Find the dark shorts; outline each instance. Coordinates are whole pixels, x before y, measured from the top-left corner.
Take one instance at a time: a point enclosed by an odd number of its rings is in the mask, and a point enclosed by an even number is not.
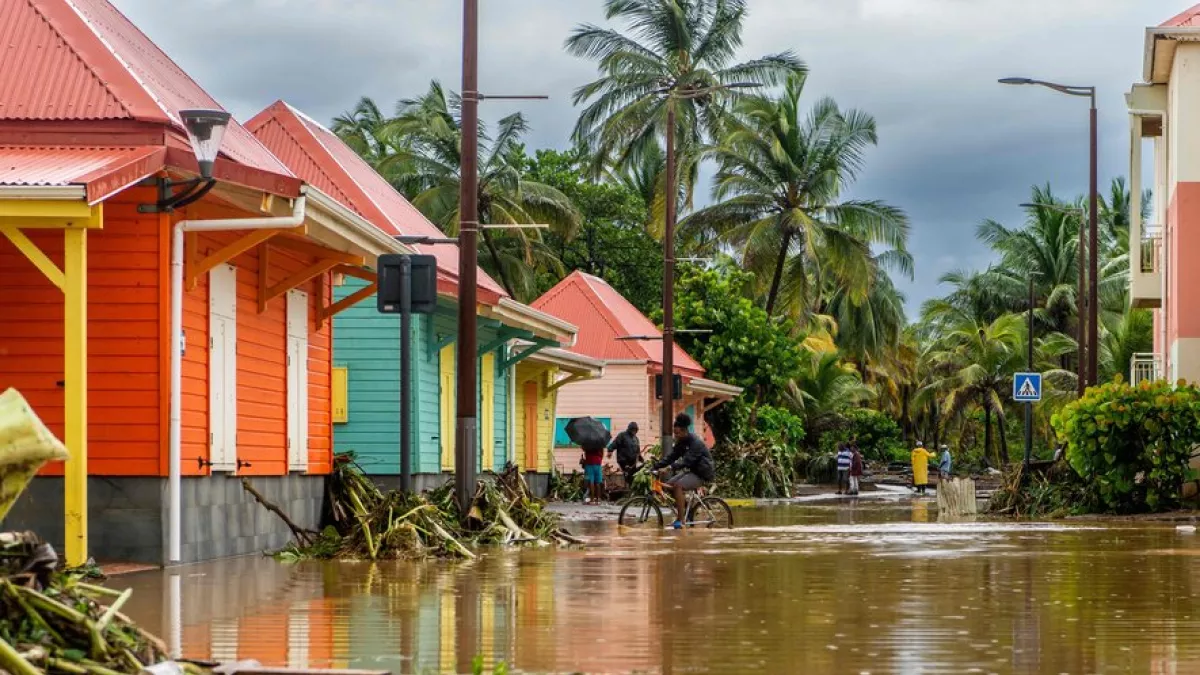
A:
[[[594,465],[590,464],[585,466],[585,475],[587,483],[597,484],[601,484],[604,482],[603,469],[602,465],[596,464]]]
[[[698,489],[706,484],[697,474],[689,472],[682,472],[674,475],[665,482],[666,485],[676,486],[680,486],[686,491],[690,491]]]

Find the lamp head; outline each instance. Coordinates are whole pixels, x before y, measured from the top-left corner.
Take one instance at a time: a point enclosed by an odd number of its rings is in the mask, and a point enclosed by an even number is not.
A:
[[[180,114],[198,163],[201,177],[205,179],[211,179],[214,163],[219,152],[221,143],[231,117],[230,113],[220,110],[181,110]]]

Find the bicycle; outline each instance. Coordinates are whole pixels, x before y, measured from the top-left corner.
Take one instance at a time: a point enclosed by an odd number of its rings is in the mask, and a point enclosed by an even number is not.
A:
[[[664,504],[669,504],[668,508],[674,511],[674,503],[665,492],[664,483],[653,475],[649,494],[635,495],[625,501],[618,516],[618,524],[623,527],[655,527],[662,529],[665,525],[662,510]],[[688,493],[685,505],[684,526],[728,529],[733,527],[733,517],[731,507],[721,498],[708,495],[703,487]]]

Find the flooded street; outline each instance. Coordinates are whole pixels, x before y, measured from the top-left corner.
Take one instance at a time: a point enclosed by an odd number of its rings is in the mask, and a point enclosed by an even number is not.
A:
[[[255,557],[114,578],[112,585],[136,588],[127,612],[192,659],[253,659],[276,665],[378,668],[407,673],[467,673],[476,654],[519,673],[675,673],[794,672],[817,673],[1200,673],[1200,606],[1195,602],[1200,571],[1200,535],[1177,531],[1173,525],[1090,523],[1054,525],[1002,522],[938,523],[935,503],[900,503],[737,510],[735,530],[621,533],[613,523],[572,524],[593,542],[582,551],[529,550],[488,555],[473,563],[306,564],[287,566]]]

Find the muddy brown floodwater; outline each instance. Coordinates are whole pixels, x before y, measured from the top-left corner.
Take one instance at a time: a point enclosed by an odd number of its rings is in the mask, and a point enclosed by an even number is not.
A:
[[[922,502],[738,510],[736,530],[621,533],[613,523],[573,524],[593,541],[588,550],[531,550],[490,554],[473,563],[306,564],[286,566],[264,558],[247,558],[116,578],[113,585],[135,587],[128,613],[162,635],[186,657],[209,659],[253,658],[272,665],[379,668],[398,673],[464,673],[476,655],[520,673],[1200,673],[1200,537],[1169,525],[1035,524],[1000,522],[938,523],[935,504]]]

